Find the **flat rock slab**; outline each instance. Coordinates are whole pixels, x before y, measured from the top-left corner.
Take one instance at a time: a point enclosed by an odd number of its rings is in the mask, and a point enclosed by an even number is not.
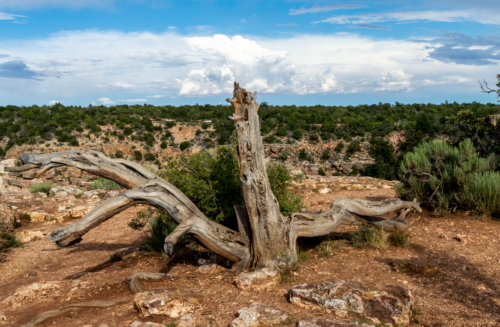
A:
[[[339,320],[332,319],[314,318],[306,318],[297,322],[297,327],[372,327],[374,326],[364,323],[360,324],[353,322],[347,322]]]
[[[276,271],[268,268],[264,268],[252,272],[244,273],[239,274],[235,279],[235,283],[238,288],[245,290],[261,290],[274,287],[279,284],[280,278],[280,274]]]
[[[313,284],[304,284],[293,287],[288,293],[290,302],[301,307],[319,310],[333,314],[338,318],[346,320],[367,320],[376,324],[387,324],[391,326],[408,326],[411,317],[412,295],[410,290],[397,286],[387,286],[383,289],[379,289],[375,287],[356,280],[344,280],[336,279],[328,282]]]
[[[185,314],[197,312],[203,308],[203,299],[202,295],[196,292],[190,292],[172,288],[168,289],[158,289],[137,293],[134,298],[134,302],[135,306],[143,317],[146,317],[154,315],[166,315],[172,318],[177,318]]]
[[[231,322],[230,327],[259,327],[268,326],[283,325],[287,324],[292,323],[292,318],[285,312],[275,308],[266,305],[261,303],[254,303],[251,307],[245,308],[238,310],[238,318],[237,318]]]

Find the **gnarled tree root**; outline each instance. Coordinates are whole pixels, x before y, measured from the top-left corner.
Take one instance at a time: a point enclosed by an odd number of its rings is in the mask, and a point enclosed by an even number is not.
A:
[[[101,301],[92,301],[67,305],[57,309],[45,312],[39,315],[34,319],[27,324],[21,327],[32,327],[48,319],[59,316],[67,312],[72,311],[76,309],[91,308],[104,308],[127,302],[133,299],[134,295],[129,296],[125,297],[115,300]],[[171,275],[160,273],[155,273],[141,272],[133,275],[130,279],[129,285],[130,289],[134,294],[143,291],[141,287],[138,282],[138,279],[158,280],[167,277],[174,277]]]

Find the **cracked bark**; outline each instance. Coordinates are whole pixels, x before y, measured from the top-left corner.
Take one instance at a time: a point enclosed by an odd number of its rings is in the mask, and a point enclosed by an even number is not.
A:
[[[87,232],[118,213],[136,204],[145,203],[160,209],[167,213],[179,226],[165,239],[165,252],[170,254],[179,237],[187,233],[193,234],[201,243],[214,252],[234,262],[233,269],[235,273],[251,268],[256,269],[265,267],[284,270],[297,264],[296,241],[298,237],[314,237],[328,234],[341,224],[355,224],[361,220],[389,230],[408,228],[409,223],[403,218],[411,208],[420,211],[419,203],[397,199],[375,202],[351,198],[338,198],[327,212],[315,214],[309,213],[294,213],[289,216],[283,216],[279,210],[279,204],[271,190],[264,160],[264,149],[260,131],[258,112],[259,105],[255,101],[256,92],[248,92],[235,83],[233,98],[226,100],[233,105],[235,112],[231,118],[234,122],[237,131],[239,174],[246,206],[236,206],[239,231],[235,231],[209,220],[194,204],[189,198],[173,185],[153,174],[138,164],[124,159],[112,159],[97,151],[87,150],[75,150],[44,154],[23,153],[20,158],[25,165],[18,167],[6,168],[7,171],[19,173],[28,171],[36,173],[28,175],[32,178],[38,176],[50,169],[61,166],[71,166],[102,177],[113,180],[128,190],[120,195],[106,201],[92,210],[83,218],[69,225],[53,231],[48,237],[60,246],[67,246],[80,240]],[[401,210],[401,215],[390,221],[377,216]]]

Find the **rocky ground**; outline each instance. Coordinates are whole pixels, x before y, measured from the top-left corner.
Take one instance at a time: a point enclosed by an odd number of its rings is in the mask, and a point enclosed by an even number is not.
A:
[[[122,255],[119,259],[115,253],[120,250],[140,245],[148,230],[134,231],[126,225],[142,207],[138,206],[122,212],[85,235],[82,242],[66,248],[59,248],[43,236],[52,230],[74,222],[93,207],[120,191],[87,191],[82,183],[80,189],[64,186],[51,190],[48,197],[45,193],[30,193],[25,189],[9,184],[8,189],[2,188],[0,202],[2,212],[24,214],[16,233],[24,243],[24,247],[12,249],[0,263],[0,326],[22,326],[40,314],[69,304],[89,301],[120,299],[131,295],[128,278],[139,272],[169,273],[168,277],[160,280],[139,282],[145,290],[169,289],[167,296],[184,301],[180,311],[165,315],[141,316],[132,299],[108,308],[71,309],[59,316],[47,320],[36,326],[83,326],[88,327],[147,326],[138,322],[150,322],[170,326],[244,326],[236,321],[260,311],[261,317],[275,317],[245,326],[329,326],[326,321],[335,318],[334,311],[312,305],[299,306],[291,290],[302,284],[333,283],[337,280],[356,280],[378,290],[399,286],[413,293],[413,305],[410,326],[500,326],[500,221],[473,217],[470,213],[458,212],[439,218],[430,216],[427,212],[410,214],[407,218],[412,221],[410,244],[404,247],[391,247],[380,249],[353,247],[352,238],[358,227],[342,227],[322,240],[300,240],[300,263],[296,270],[280,276],[266,287],[246,288],[227,270],[229,262],[212,254],[194,243],[187,245],[175,259],[171,260],[164,255],[140,251]],[[328,208],[331,202],[340,196],[350,196],[372,200],[379,200],[395,196],[392,182],[360,177],[333,177],[308,177],[295,182],[294,189],[305,197],[306,207],[312,211]],[[85,175],[73,176],[69,173],[70,179],[86,182]],[[182,309],[190,306],[197,315],[187,315]],[[68,178],[68,171],[55,177]]]

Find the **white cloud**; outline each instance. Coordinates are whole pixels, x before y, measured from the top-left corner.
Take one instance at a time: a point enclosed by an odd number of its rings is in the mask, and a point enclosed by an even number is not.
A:
[[[148,100],[146,99],[127,99],[125,100],[118,100],[118,102],[125,102],[134,103],[141,102],[145,102]]]
[[[469,9],[467,10],[437,10],[419,11],[397,12],[375,13],[370,13],[354,15],[342,15],[334,16],[325,20],[318,21],[313,23],[320,23],[322,22],[336,24],[368,24],[392,21],[400,22],[407,21],[423,21],[446,22],[458,22],[471,21],[486,24],[500,24],[500,18],[497,13],[480,10]]]
[[[88,104],[92,98],[104,103],[119,102],[143,103],[152,98],[179,96],[207,96],[232,94],[233,82],[237,81],[247,89],[270,94],[319,94],[395,92],[413,91],[437,83],[446,86],[452,84],[446,80],[446,76],[460,76],[465,79],[459,85],[469,85],[471,89],[477,88],[477,79],[487,78],[496,67],[468,66],[428,59],[433,50],[431,41],[383,40],[360,36],[354,33],[340,33],[333,35],[296,35],[284,38],[266,38],[218,35],[185,37],[172,32],[158,34],[142,32],[134,33],[89,30],[59,33],[45,39],[18,41],[0,40],[0,49],[9,55],[8,60],[22,60],[33,73],[44,76],[43,80],[0,79],[0,97],[8,101],[14,97],[46,100],[47,96],[65,101],[81,98],[83,103]],[[108,98],[100,98],[104,89]]]
[[[10,14],[6,13],[0,12],[0,20],[15,20],[19,18],[23,18],[26,17],[26,16]]]
[[[53,105],[57,103],[60,103],[60,101],[56,100],[51,100],[48,102],[49,105]]]
[[[103,102],[101,103],[105,105],[111,104],[113,104],[116,103],[111,100],[111,99],[107,97],[102,97],[104,98],[99,98],[97,101]]]
[[[122,89],[126,89],[124,90],[132,89],[136,87],[136,85],[122,82],[114,82],[104,85],[100,84],[96,84],[93,86],[101,88]]]
[[[367,7],[363,5],[351,4],[333,4],[335,5],[315,6],[308,8],[294,9],[290,9],[289,14],[291,15],[295,15],[309,13],[316,13],[327,12],[335,10],[344,9],[351,9],[362,8]]]

